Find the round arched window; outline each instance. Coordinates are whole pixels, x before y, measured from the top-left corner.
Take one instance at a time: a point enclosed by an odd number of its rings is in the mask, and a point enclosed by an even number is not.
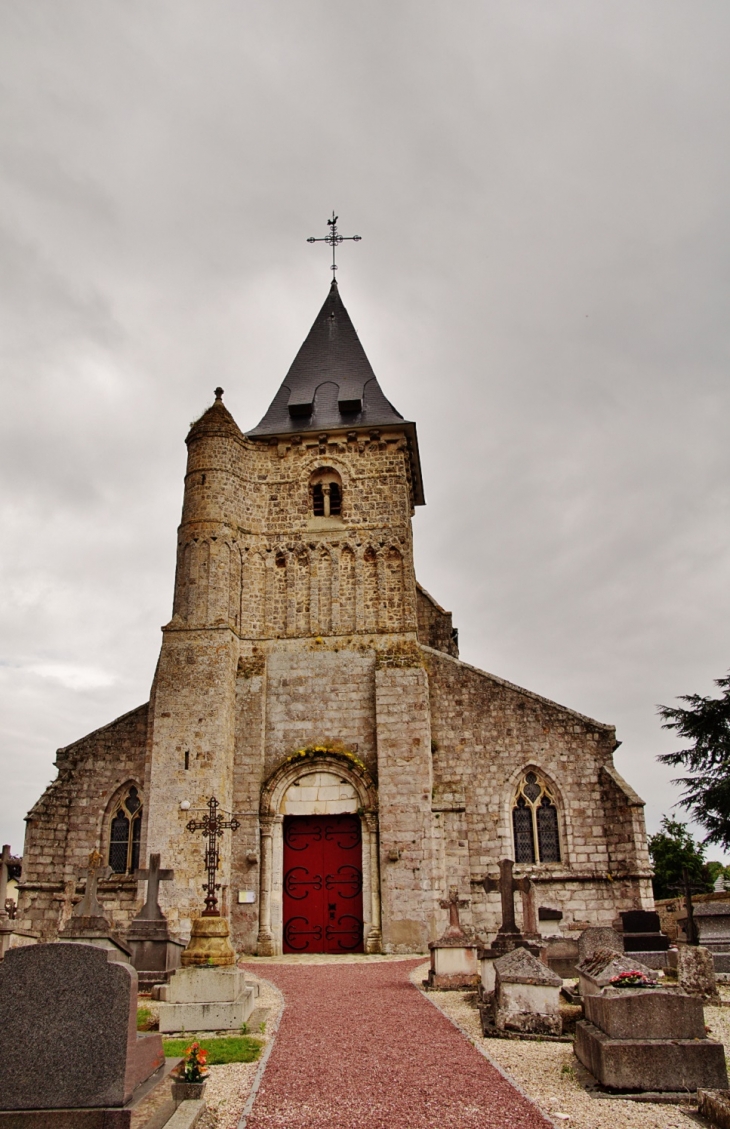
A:
[[[311,512],[313,517],[340,517],[342,513],[342,482],[338,473],[331,468],[320,468],[311,474],[309,487],[311,499]]]

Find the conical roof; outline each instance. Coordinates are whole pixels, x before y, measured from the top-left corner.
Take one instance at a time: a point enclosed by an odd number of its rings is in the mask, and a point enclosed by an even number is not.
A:
[[[403,418],[384,396],[339,293],[337,283],[333,279],[328,296],[267,412],[257,427],[248,433],[252,437],[298,432],[323,431],[335,428],[378,427],[403,423]]]
[[[215,388],[215,401],[203,414],[198,420],[193,423],[186,439],[187,444],[204,436],[218,436],[242,438],[242,434],[231,414],[222,402],[223,388]]]

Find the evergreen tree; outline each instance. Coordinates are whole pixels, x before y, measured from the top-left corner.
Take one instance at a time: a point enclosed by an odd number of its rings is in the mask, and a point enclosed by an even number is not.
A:
[[[680,764],[689,774],[676,780],[685,789],[680,803],[708,833],[703,841],[730,848],[730,676],[715,680],[715,684],[723,691],[719,698],[705,697],[695,694],[682,696],[680,700],[689,704],[687,708],[659,706],[659,713],[663,720],[663,728],[673,730],[681,737],[691,742],[689,747],[659,756],[661,762],[675,766]]]
[[[710,870],[704,859],[705,845],[696,842],[684,823],[663,817],[659,833],[649,837],[648,844],[654,872],[653,885],[655,898],[670,898],[677,894],[676,888],[682,881],[683,866],[687,868],[692,886],[701,886],[708,892],[712,891],[713,884]]]

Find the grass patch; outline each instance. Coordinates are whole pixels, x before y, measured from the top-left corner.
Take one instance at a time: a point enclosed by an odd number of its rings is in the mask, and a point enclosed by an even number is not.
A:
[[[260,1040],[247,1036],[232,1036],[228,1037],[197,1039],[201,1047],[208,1051],[208,1065],[216,1065],[237,1062],[251,1063],[259,1058],[263,1045]],[[184,1055],[187,1048],[196,1037],[192,1035],[184,1039],[163,1039],[164,1054],[168,1057],[180,1057]]]
[[[151,1009],[143,1006],[137,1008],[137,1031],[148,1031],[152,1029],[153,1021]]]

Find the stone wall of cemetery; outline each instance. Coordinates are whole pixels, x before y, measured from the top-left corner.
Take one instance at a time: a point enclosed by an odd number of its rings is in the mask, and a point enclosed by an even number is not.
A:
[[[514,857],[511,812],[519,779],[533,767],[551,786],[558,810],[562,862],[516,867],[516,873],[530,873],[537,885],[538,904],[563,911],[563,930],[613,922],[621,909],[653,905],[642,801],[614,769],[615,730],[433,650],[424,648],[430,695],[436,833],[446,872],[458,875],[463,893],[471,885],[471,921],[490,932],[499,924],[499,895],[485,896],[478,882],[487,873],[495,873],[501,857]]]
[[[108,824],[118,797],[130,784],[136,785],[143,803],[148,720],[148,708],[146,704],[57,752],[55,763],[59,773],[27,816],[27,822],[18,918],[20,927],[38,931],[42,940],[53,940],[84,888],[83,877],[91,851],[101,850],[105,862],[108,849]],[[137,900],[137,882],[126,876],[113,876],[109,881],[100,883],[99,896],[110,920],[123,932],[134,913]]]

